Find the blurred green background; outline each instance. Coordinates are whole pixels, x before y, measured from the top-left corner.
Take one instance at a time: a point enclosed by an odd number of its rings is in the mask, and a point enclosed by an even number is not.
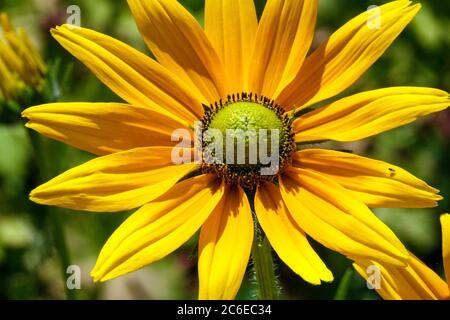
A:
[[[33,205],[27,198],[29,191],[40,183],[91,158],[88,154],[49,140],[33,136],[34,144],[30,143],[30,133],[24,128],[22,119],[0,119],[0,214],[0,299],[166,299],[195,299],[197,294],[196,251],[196,238],[192,240],[176,252],[161,261],[132,274],[101,284],[93,284],[89,273],[103,244],[129,213],[108,214],[76,212]],[[53,98],[63,101],[120,101],[117,97],[104,86],[81,64],[63,50],[49,35],[49,28],[67,20],[67,7],[74,4],[80,6],[82,26],[109,34],[147,53],[125,1],[109,0],[59,0],[1,0],[0,10],[9,13],[16,27],[24,26],[52,69],[59,63],[60,68],[53,73],[51,85],[58,85],[65,76],[70,75],[66,90],[57,90]],[[344,94],[389,86],[412,85],[434,87],[450,91],[450,2],[439,0],[423,1],[423,10],[377,64],[354,86]],[[450,111],[421,119],[413,124],[383,134],[373,138],[343,146],[359,154],[390,162],[410,171],[440,190],[444,197],[450,195]],[[445,198],[436,209],[385,209],[375,211],[397,234],[410,250],[420,257],[432,268],[442,274],[439,214],[449,211],[449,200]],[[315,287],[304,282],[279,261],[277,270],[283,290],[283,299],[333,299],[343,275],[347,271],[350,280],[346,297],[350,299],[378,299],[377,295],[366,288],[364,281],[352,271],[349,260],[314,243],[321,256],[336,276],[333,283]],[[322,41],[346,21],[374,4],[381,4],[388,1],[321,0],[315,45]],[[66,263],[80,266],[82,275],[81,290],[65,292],[65,267]],[[180,0],[185,5],[203,24],[203,0]],[[254,298],[255,289],[250,270],[238,297],[242,299]],[[264,0],[256,0],[259,11],[264,7]],[[32,145],[39,145],[42,152],[34,153]],[[57,234],[57,225],[62,224],[64,234]],[[60,256],[65,245],[70,255]]]

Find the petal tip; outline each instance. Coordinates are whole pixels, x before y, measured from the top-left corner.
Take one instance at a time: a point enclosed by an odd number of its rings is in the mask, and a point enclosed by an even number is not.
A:
[[[40,197],[41,192],[42,192],[41,187],[43,186],[39,186],[31,191],[29,194],[29,200],[37,204],[46,205],[50,204],[44,199],[45,198]]]
[[[52,28],[50,30],[51,35],[55,38],[59,36],[63,36],[61,35],[65,32],[71,31],[71,30],[76,28],[75,26],[66,24],[62,24],[64,25],[59,25]]]
[[[36,192],[35,190],[37,189],[32,190],[29,194],[29,200],[34,201],[32,202],[37,202],[36,196]]]
[[[31,194],[29,196],[29,200],[34,203],[37,204],[41,205],[45,205],[45,203],[40,199],[36,197]]]
[[[331,271],[330,270],[329,274],[322,276],[322,281],[327,282],[325,283],[330,283],[334,281],[334,277]]]
[[[95,266],[93,270],[92,270],[90,274],[92,278],[94,283],[104,282],[102,280],[102,278],[99,273],[98,270],[97,271]]]
[[[51,35],[54,36],[56,32],[57,34],[58,30],[59,32],[60,26],[56,26],[50,29],[50,31]]]
[[[318,279],[312,279],[306,280],[308,283],[314,286],[318,286],[322,284],[322,283],[321,279],[317,278]]]
[[[422,5],[419,3],[418,3],[407,7],[407,9],[411,11],[411,14],[412,12],[415,16],[422,8]]]
[[[100,283],[105,282],[114,277],[108,277],[108,273],[109,274],[111,273],[106,270],[106,271],[102,268],[103,266],[103,264],[99,264],[98,260],[97,262],[93,268],[90,273],[90,275],[95,283]]]

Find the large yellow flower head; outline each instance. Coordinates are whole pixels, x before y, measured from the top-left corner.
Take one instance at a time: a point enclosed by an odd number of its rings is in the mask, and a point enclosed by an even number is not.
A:
[[[21,28],[16,30],[12,25],[8,16],[6,13],[0,13],[0,25],[2,32],[0,35],[0,100],[10,101],[16,99],[25,88],[29,87],[40,92],[43,88],[44,82],[45,65],[39,53],[30,40],[25,30]]]
[[[436,190],[403,169],[387,163],[337,151],[316,149],[296,149],[305,143],[320,140],[352,141],[362,139],[411,122],[418,117],[445,109],[450,105],[449,94],[437,89],[410,87],[389,88],[365,92],[336,101],[310,112],[308,107],[335,96],[352,85],[383,53],[419,11],[421,5],[411,5],[411,1],[394,1],[379,7],[380,23],[376,28],[367,23],[374,13],[366,12],[348,22],[312,53],[308,55],[313,38],[318,4],[318,0],[269,0],[259,23],[252,0],[206,0],[204,30],[187,10],[175,0],[128,0],[138,26],[156,61],[119,41],[89,29],[61,26],[51,32],[56,40],[95,73],[97,77],[128,103],[60,103],[31,107],[22,114],[29,119],[27,126],[49,137],[100,156],[64,173],[34,190],[30,198],[38,203],[88,211],[114,212],[138,208],[114,233],[105,245],[92,272],[93,279],[103,281],[131,272],[160,259],[177,249],[199,230],[199,298],[234,298],[244,277],[254,238],[254,220],[258,222],[280,259],[312,285],[333,280],[332,274],[309,244],[306,234],[329,248],[347,256],[373,259],[399,267],[407,265],[408,253],[393,233],[367,207],[433,207],[441,198]],[[262,143],[272,141],[280,148],[274,172],[262,174],[265,163],[260,158],[249,166],[250,157],[238,164],[217,161],[174,163],[174,155],[185,154],[195,149],[204,155],[208,145],[204,140],[199,148],[192,129],[196,121],[201,123],[202,133],[212,129],[217,133],[233,132],[248,145],[247,131],[253,131]],[[172,136],[175,131],[183,128],[189,132],[183,149],[173,149],[179,141]],[[216,148],[213,158],[222,150],[228,156],[233,149]],[[266,131],[279,132],[263,138]]]

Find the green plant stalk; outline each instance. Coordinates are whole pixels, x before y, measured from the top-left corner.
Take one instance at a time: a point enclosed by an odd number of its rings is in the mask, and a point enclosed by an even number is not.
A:
[[[60,213],[49,207],[43,206],[38,207],[36,206],[32,206],[39,209],[39,214],[44,215],[46,219],[46,223],[50,224],[50,230],[58,257],[60,261],[61,271],[60,269],[67,300],[76,300],[76,294],[74,290],[70,290],[66,284],[67,273],[66,272],[67,268],[70,264],[70,255],[61,219]],[[46,156],[45,147],[41,138],[35,133],[28,129],[30,140],[34,154],[34,160],[36,169],[38,170],[37,175],[40,181],[40,182],[48,180],[50,177],[50,170],[48,164],[48,159]]]
[[[253,265],[257,289],[257,299],[262,300],[275,300],[279,299],[279,293],[280,291],[278,282],[275,273],[275,266],[273,260],[271,245],[266,237],[262,238],[258,231],[253,244],[252,255]]]
[[[346,300],[348,295],[350,285],[353,274],[353,270],[350,268],[348,268],[341,279],[338,287],[334,297],[334,300]]]
[[[49,216],[51,220],[52,224],[52,234],[56,250],[60,261],[61,267],[61,274],[66,294],[66,298],[69,300],[76,300],[76,291],[69,289],[66,283],[67,275],[67,267],[71,264],[70,255],[62,223],[60,214],[58,212],[52,211]]]

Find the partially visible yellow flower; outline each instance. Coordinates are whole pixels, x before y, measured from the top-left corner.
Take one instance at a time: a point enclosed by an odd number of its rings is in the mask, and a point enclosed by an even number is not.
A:
[[[23,28],[14,29],[10,21],[9,16],[5,13],[0,13],[0,25],[3,32],[3,39],[0,38],[0,100],[14,100],[20,92],[27,86],[32,88],[38,91],[42,90],[44,82],[45,65],[38,51],[33,45],[26,32]]]
[[[447,283],[444,282],[437,274],[411,253],[410,254],[409,262],[406,268],[392,266],[378,261],[372,261],[357,259],[354,266],[360,275],[367,279],[368,275],[366,271],[369,266],[374,265],[379,268],[381,279],[380,287],[377,291],[383,299],[390,300],[441,300],[450,299],[450,214],[441,215],[443,260]]]

